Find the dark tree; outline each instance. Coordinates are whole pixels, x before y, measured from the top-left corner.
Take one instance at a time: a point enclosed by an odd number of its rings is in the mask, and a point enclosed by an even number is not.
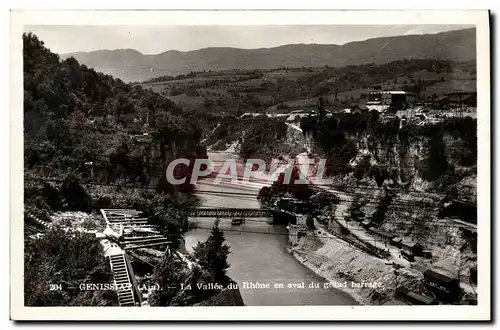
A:
[[[58,189],[51,184],[49,183],[45,183],[42,189],[42,194],[47,205],[53,210],[58,211],[56,210],[61,210],[63,207],[63,201]]]
[[[222,283],[226,282],[226,276],[225,278],[226,271],[229,266],[227,259],[230,252],[229,247],[225,242],[224,232],[219,227],[219,220],[217,220],[213,227],[210,235],[205,242],[200,242],[194,249],[194,256],[198,259],[198,263],[205,269],[209,271],[214,275],[216,279]]]
[[[392,201],[393,197],[391,193],[386,190],[385,193],[384,197],[381,198],[377,207],[376,211],[373,213],[371,218],[372,222],[378,225],[382,224],[385,219],[385,215]]]
[[[319,97],[318,102],[318,106],[319,118],[322,119],[325,117],[326,111],[325,113],[324,102],[323,97]]]
[[[169,306],[172,300],[181,289],[181,285],[184,281],[186,276],[184,263],[172,253],[168,252],[164,256],[161,262],[154,268],[152,279],[154,283],[159,284],[160,290],[155,290],[149,300],[150,306]]]
[[[149,221],[153,224],[159,226],[161,234],[168,238],[171,243],[171,248],[178,249],[183,238],[183,233],[187,224],[184,221],[183,213],[174,205],[175,201],[164,196],[154,198],[152,202],[145,210],[145,215],[149,216]]]
[[[87,211],[91,211],[92,200],[85,190],[76,177],[70,176],[64,181],[61,189],[61,193],[68,209],[72,210]]]
[[[426,168],[424,170],[426,180],[433,181],[437,179],[448,171],[449,164],[447,159],[446,152],[445,144],[443,140],[443,136],[441,131],[434,133],[431,138],[429,142],[428,148],[428,156],[426,164]]]

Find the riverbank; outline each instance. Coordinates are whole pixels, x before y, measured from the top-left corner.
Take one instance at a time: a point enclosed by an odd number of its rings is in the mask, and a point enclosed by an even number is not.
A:
[[[381,305],[394,298],[395,290],[397,286],[404,286],[417,292],[421,290],[422,276],[415,272],[405,269],[399,269],[397,275],[394,268],[383,260],[370,255],[350,245],[325,231],[318,230],[315,232],[309,231],[307,235],[299,239],[294,245],[289,247],[288,251],[298,261],[318,275],[325,279],[334,287],[349,295],[361,305]]]

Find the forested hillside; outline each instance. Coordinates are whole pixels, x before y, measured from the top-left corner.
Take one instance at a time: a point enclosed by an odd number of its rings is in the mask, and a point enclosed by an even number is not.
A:
[[[126,185],[144,187],[158,187],[165,165],[171,160],[179,156],[189,157],[203,156],[204,152],[199,143],[201,133],[195,122],[184,117],[180,108],[164,97],[150,90],[145,90],[139,86],[132,86],[110,76],[81,65],[73,57],[61,61],[57,55],[50,52],[37,37],[31,34],[25,34],[23,55],[24,69],[24,143],[25,179],[27,192],[26,197],[31,197],[30,190],[50,180],[90,181],[94,184],[108,185],[93,190],[95,199],[111,185]],[[92,206],[82,201],[79,209],[88,209]]]
[[[193,198],[183,192],[191,186],[184,186],[177,189],[167,184],[163,178],[166,164],[178,157],[194,158],[207,156],[199,144],[201,132],[195,121],[186,118],[181,109],[168,99],[152,91],[128,84],[80,64],[73,58],[62,60],[53,53],[33,34],[23,34],[24,91],[24,170],[25,226],[27,235],[43,221],[50,223],[56,211],[83,211],[88,213],[104,208],[137,208],[163,226],[174,243],[174,249],[181,234],[181,222],[178,210],[179,205],[192,202]],[[94,295],[89,292],[49,292],[49,283],[62,283],[64,287],[94,280],[107,282],[110,278],[109,266],[104,259],[102,248],[93,234],[69,234],[53,222],[53,227],[40,238],[26,240],[26,263],[25,286],[31,289],[26,290],[25,301],[27,305],[108,305],[116,303],[116,295]],[[91,259],[81,255],[86,252],[93,254]],[[57,246],[49,245],[57,241]]]

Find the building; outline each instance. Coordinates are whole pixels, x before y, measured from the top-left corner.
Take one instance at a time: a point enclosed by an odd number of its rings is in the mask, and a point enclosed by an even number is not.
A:
[[[306,117],[311,116],[307,113],[292,113],[286,118],[286,122],[300,122],[301,119]]]
[[[434,292],[434,294],[442,300],[451,301],[455,301],[459,300],[462,292],[460,286],[459,279],[455,276],[444,271],[435,269],[427,269],[424,273],[424,277],[428,288]]]
[[[308,214],[312,212],[314,208],[312,204],[308,202],[304,201],[297,200],[293,198],[287,198],[283,197],[276,201],[276,207],[281,210],[290,212],[294,214]]]
[[[267,114],[259,113],[245,113],[240,116],[240,119],[250,118],[264,116]]]
[[[298,235],[298,231],[299,229],[297,225],[293,224],[290,224],[287,226],[289,238],[288,236],[288,241],[290,245],[295,246],[298,242],[299,238]]]
[[[368,230],[374,234],[375,234],[376,237],[381,240],[387,245],[389,245],[390,244],[392,239],[396,237],[396,234],[380,230],[374,227],[370,227]]]
[[[297,220],[297,216],[293,213],[285,210],[275,209],[273,215],[273,223],[276,224],[281,224],[285,225],[292,224],[296,225],[298,221]]]
[[[404,104],[413,103],[416,101],[416,95],[413,93],[402,91],[371,91],[368,96],[368,100],[367,104],[374,105],[386,105],[384,106],[396,105],[403,106]]]
[[[370,111],[370,112],[375,111],[379,113],[381,113],[385,112],[389,109],[389,105],[383,105],[379,103],[381,102],[367,102],[366,105]]]
[[[404,240],[400,243],[402,244],[401,248],[407,252],[415,256],[422,256],[423,254],[423,248],[419,243],[412,241],[404,241]]]
[[[405,253],[414,256],[423,256],[424,254],[423,247],[418,243],[414,241],[410,240],[406,240],[400,237],[393,237],[391,241],[391,245],[393,245],[397,247],[402,249]]]

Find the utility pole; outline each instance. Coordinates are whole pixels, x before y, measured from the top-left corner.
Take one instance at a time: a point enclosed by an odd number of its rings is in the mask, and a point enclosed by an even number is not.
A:
[[[464,112],[463,107],[463,103],[462,94],[460,94],[460,112],[461,116],[459,117],[463,118],[463,110]]]
[[[395,284],[394,293],[396,296],[396,292],[398,285],[398,277],[399,273],[397,269],[394,270],[395,278]]]

